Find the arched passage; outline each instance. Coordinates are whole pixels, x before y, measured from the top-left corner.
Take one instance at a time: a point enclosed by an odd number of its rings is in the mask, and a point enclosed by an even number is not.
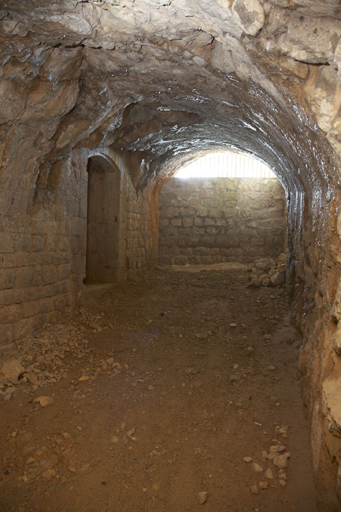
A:
[[[257,259],[266,257],[275,259],[282,253],[286,252],[286,197],[284,188],[273,172],[260,161],[235,152],[228,151],[219,153],[211,152],[177,171],[162,188],[160,195],[159,210],[159,263],[180,265],[193,264],[212,264],[233,261],[251,263]]]
[[[122,246],[127,270],[147,268],[153,263],[155,239],[157,185],[173,171],[175,160],[191,158],[190,152],[228,145],[247,151],[274,165],[288,191],[288,278],[295,315],[293,319],[304,335],[301,365],[306,401],[310,406],[314,468],[324,494],[332,496],[329,510],[339,509],[331,503],[341,495],[340,417],[338,384],[341,375],[340,294],[340,221],[338,217],[340,183],[338,169],[340,154],[340,12],[338,1],[263,2],[247,0],[204,2],[153,1],[131,2],[49,2],[28,0],[29,8],[24,10],[19,0],[8,0],[0,12],[0,37],[3,45],[1,87],[5,100],[1,114],[0,237],[1,344],[20,339],[49,321],[56,322],[77,302],[85,272],[85,247],[86,192],[82,174],[89,151],[105,152],[109,147],[129,156],[124,170],[125,204],[129,223]],[[104,223],[98,223],[95,232],[108,234]]]
[[[117,167],[101,156],[94,156],[89,158],[87,166],[88,178],[87,234],[86,253],[86,283],[111,283],[117,280],[118,260],[119,224],[120,175]]]

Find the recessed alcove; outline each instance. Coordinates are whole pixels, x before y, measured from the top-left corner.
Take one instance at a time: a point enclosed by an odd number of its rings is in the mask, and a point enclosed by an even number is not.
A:
[[[282,184],[268,166],[250,156],[226,150],[225,152],[212,152],[205,156],[201,157],[176,171],[163,187],[160,194],[159,207],[159,264],[172,265],[202,264],[207,265],[235,261],[248,264],[259,258],[276,258],[282,253],[286,253],[286,195]]]

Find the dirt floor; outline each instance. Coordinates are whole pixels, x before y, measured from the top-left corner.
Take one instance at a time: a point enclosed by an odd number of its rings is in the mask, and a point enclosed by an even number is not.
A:
[[[0,436],[0,511],[85,512],[179,512],[203,510],[221,512],[316,512],[309,448],[309,435],[300,398],[300,385],[297,364],[300,339],[289,324],[289,312],[283,288],[248,288],[248,271],[238,267],[231,270],[196,268],[196,272],[156,270],[124,285],[111,287],[104,295],[86,302],[67,323],[45,329],[36,336],[1,355],[0,367],[6,360],[23,366],[18,383],[2,381]],[[96,296],[94,286],[87,295]]]

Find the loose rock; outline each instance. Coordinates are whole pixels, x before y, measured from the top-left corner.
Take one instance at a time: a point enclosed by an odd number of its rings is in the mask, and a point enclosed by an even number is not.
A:
[[[198,503],[202,505],[202,504],[206,503],[206,502],[208,498],[208,492],[206,491],[202,491],[204,492],[199,492],[198,495]]]

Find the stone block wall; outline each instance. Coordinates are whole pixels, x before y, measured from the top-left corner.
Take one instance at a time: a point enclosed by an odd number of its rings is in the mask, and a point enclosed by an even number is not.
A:
[[[87,163],[91,153],[87,150],[74,150],[68,157],[53,164],[45,173],[41,171],[35,187],[28,194],[24,188],[25,182],[19,183],[16,192],[16,201],[5,215],[0,216],[0,347],[22,338],[38,330],[46,323],[62,322],[78,301],[84,286],[83,281],[86,275],[87,202],[88,194],[88,182]],[[127,273],[143,267],[150,266],[149,260],[152,253],[153,240],[151,224],[153,217],[150,211],[154,203],[150,200],[151,192],[147,187],[143,193],[137,194],[129,174],[129,170],[124,164],[123,158],[104,150],[103,155],[117,165],[120,173],[119,228],[117,260],[117,280],[123,280]]]
[[[251,262],[257,258],[267,256],[275,258],[284,250],[286,235],[286,201],[284,189],[278,179],[243,179],[239,178],[191,179],[186,180],[171,178],[161,190],[159,208],[159,262],[166,265],[211,264],[229,261]]]

